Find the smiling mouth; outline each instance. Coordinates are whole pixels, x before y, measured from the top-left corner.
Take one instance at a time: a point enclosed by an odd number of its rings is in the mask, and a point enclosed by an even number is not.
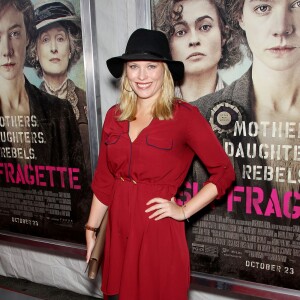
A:
[[[194,59],[201,58],[205,56],[205,54],[198,52],[196,52],[191,54],[185,59],[189,60],[190,59]]]
[[[137,87],[141,89],[145,89],[149,87],[150,87],[151,83],[136,83]]]

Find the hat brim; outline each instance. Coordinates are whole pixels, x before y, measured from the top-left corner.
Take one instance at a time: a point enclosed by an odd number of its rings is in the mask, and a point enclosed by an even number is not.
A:
[[[47,19],[43,21],[36,25],[36,29],[39,30],[51,24],[62,21],[73,22],[71,23],[75,24],[80,30],[81,26],[80,18],[76,16],[65,16],[67,17],[63,17],[52,19]]]
[[[148,53],[139,53],[135,54],[124,54],[121,56],[111,58],[106,61],[107,66],[110,72],[115,78],[119,78],[122,76],[124,67],[124,63],[128,61],[159,61],[164,62],[167,64],[170,71],[172,75],[174,81],[179,81],[183,79],[184,73],[184,64],[180,61],[175,61],[162,58],[156,56]]]

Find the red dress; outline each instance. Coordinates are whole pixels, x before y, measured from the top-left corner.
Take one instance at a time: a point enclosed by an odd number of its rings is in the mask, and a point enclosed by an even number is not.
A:
[[[147,217],[151,214],[145,213],[147,201],[155,197],[160,197],[166,199],[171,199],[185,178],[195,153],[206,166],[211,176],[208,181],[214,183],[217,187],[219,196],[223,195],[234,178],[234,171],[228,158],[208,123],[196,108],[187,103],[176,101],[173,118],[169,120],[162,120],[154,119],[139,135],[132,143],[129,137],[129,121],[116,121],[116,105],[108,111],[103,128],[98,163],[92,185],[94,193],[99,200],[109,207],[109,220],[106,235],[105,253],[103,267],[102,292],[108,295],[119,294],[119,300],[186,300],[188,295],[190,273],[189,264],[189,255],[185,235],[184,222],[168,218],[156,221]]]

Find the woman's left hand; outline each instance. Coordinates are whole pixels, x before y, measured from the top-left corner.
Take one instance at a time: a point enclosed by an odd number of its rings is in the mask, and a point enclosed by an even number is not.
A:
[[[174,196],[171,200],[171,201],[161,198],[154,198],[147,202],[146,205],[153,205],[145,210],[146,213],[153,212],[149,217],[149,219],[159,220],[168,217],[170,217],[176,220],[180,221],[184,220],[184,218],[181,207],[175,203],[175,199]]]

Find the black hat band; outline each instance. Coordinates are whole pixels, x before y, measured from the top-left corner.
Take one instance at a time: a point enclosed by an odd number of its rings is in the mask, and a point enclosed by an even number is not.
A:
[[[153,52],[149,51],[145,52],[133,51],[126,51],[125,54],[128,55],[132,55],[136,54],[143,55],[150,55],[155,56],[160,59],[169,59],[165,57],[160,54]]]

